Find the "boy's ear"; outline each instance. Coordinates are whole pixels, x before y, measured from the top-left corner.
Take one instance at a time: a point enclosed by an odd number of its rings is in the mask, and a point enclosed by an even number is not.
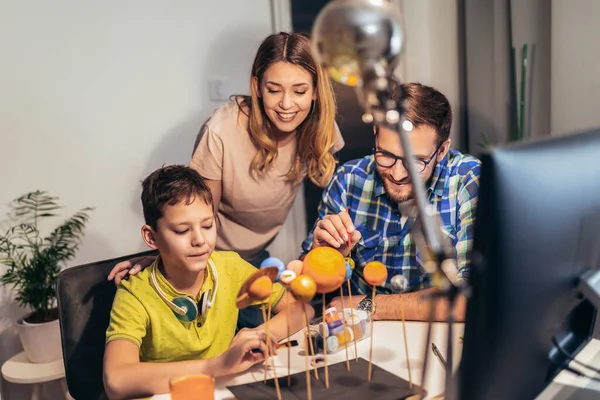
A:
[[[156,238],[156,234],[154,230],[151,226],[146,224],[142,227],[141,231],[142,237],[144,241],[149,247],[153,249],[157,249]]]

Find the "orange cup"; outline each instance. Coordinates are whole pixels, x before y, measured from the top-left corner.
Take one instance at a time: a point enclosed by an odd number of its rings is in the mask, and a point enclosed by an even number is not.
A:
[[[205,375],[198,375],[196,376],[187,376],[171,380],[170,383],[170,394],[171,400],[195,400],[199,399],[206,400],[214,400],[215,382],[213,377]]]

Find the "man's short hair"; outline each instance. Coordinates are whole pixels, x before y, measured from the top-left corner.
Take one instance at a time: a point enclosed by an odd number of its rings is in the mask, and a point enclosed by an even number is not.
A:
[[[200,175],[197,171],[189,167],[181,165],[164,166],[150,174],[142,183],[142,193],[141,198],[145,223],[155,229],[157,225],[157,221],[164,216],[164,208],[167,204],[172,206],[184,201],[189,205],[194,201],[199,199],[206,204],[214,207],[213,202],[212,194],[204,179]]]
[[[407,83],[400,85],[400,90],[392,96],[395,100],[401,99],[405,117],[413,124],[415,128],[421,125],[427,125],[434,128],[438,134],[439,139],[438,143],[442,143],[449,138],[453,118],[451,106],[447,98],[435,88],[418,83]]]

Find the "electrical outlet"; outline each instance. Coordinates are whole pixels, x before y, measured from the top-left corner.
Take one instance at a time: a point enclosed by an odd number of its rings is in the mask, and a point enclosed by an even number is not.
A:
[[[227,101],[230,95],[229,82],[228,78],[212,78],[208,80],[208,96],[210,101]]]

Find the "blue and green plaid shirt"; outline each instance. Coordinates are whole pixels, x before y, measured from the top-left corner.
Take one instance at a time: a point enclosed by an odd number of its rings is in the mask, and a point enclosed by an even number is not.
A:
[[[368,294],[369,287],[362,278],[362,270],[369,261],[380,261],[388,267],[388,282],[377,289],[381,293],[390,293],[389,282],[394,275],[403,274],[409,281],[409,290],[417,290],[429,287],[429,276],[425,273],[420,261],[421,257],[410,232],[411,227],[407,217],[400,214],[399,205],[388,197],[383,183],[376,170],[376,165],[373,154],[363,158],[347,162],[339,168],[324,192],[318,210],[318,218],[322,219],[329,214],[337,214],[347,209],[356,228],[363,236],[351,252],[357,266],[351,280],[354,293]],[[470,253],[473,237],[473,226],[479,188],[480,162],[475,157],[461,154],[458,150],[450,149],[442,161],[436,164],[434,172],[427,188],[427,198],[437,211],[441,219],[444,233],[449,237],[454,247],[457,262],[459,277],[464,277],[470,264]],[[302,257],[311,250],[314,228],[302,245]]]

